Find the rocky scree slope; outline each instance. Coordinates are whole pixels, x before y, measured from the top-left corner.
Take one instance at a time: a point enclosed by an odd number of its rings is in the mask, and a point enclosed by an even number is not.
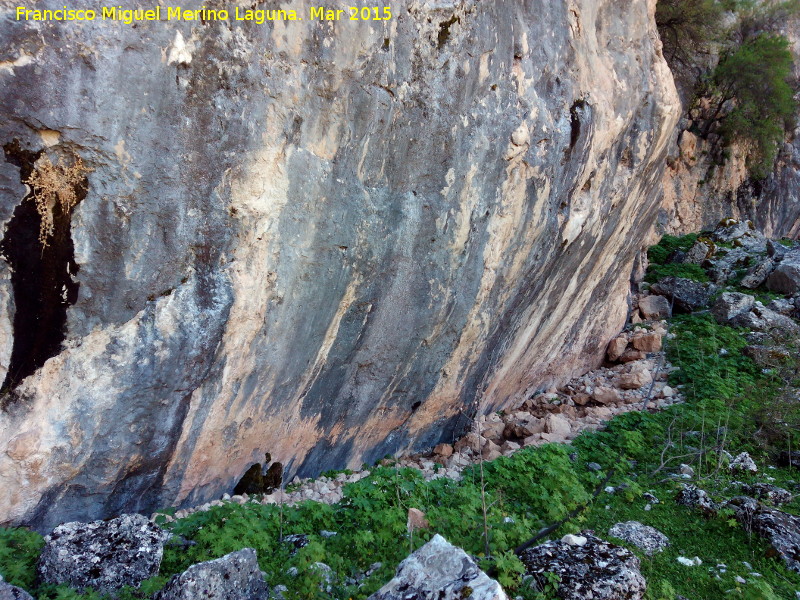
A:
[[[665,146],[677,120],[678,102],[654,24],[655,1],[424,2],[409,0],[395,5],[390,22],[323,23],[310,21],[141,23],[134,28],[108,22],[68,24],[16,22],[9,7],[2,8],[1,107],[0,219],[5,225],[0,296],[0,357],[6,380],[0,424],[0,523],[28,524],[44,530],[66,520],[88,520],[171,505],[193,506],[228,491],[266,451],[292,476],[367,463],[396,451],[431,447],[467,426],[475,403],[500,409],[600,363],[608,340],[625,322],[628,273],[656,214]],[[39,223],[21,182],[41,168],[45,155],[68,166],[79,156],[87,167],[78,205],[59,215],[47,254],[35,244]],[[54,273],[32,285],[25,273]],[[290,7],[306,15],[309,4],[298,0]],[[47,0],[36,8],[61,7]]]

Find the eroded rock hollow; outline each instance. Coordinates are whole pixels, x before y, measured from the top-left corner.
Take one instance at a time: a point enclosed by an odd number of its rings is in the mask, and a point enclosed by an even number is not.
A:
[[[87,168],[87,194],[71,213],[71,256],[60,257],[73,285],[58,348],[32,373],[5,391],[0,426],[0,522],[47,528],[59,523],[204,501],[231,490],[250,465],[269,453],[291,476],[362,464],[392,453],[451,441],[476,411],[508,406],[596,365],[625,320],[629,274],[656,217],[666,147],[681,110],[654,25],[655,0],[409,1],[395,2],[390,21],[310,21],[308,1],[265,7],[295,10],[304,20],[258,23],[215,20],[124,24],[107,20],[81,23],[17,22],[12,8],[1,8],[0,143],[32,154],[82,159]],[[6,253],[0,297],[0,361],[7,370],[16,338],[27,334],[15,321],[15,306],[29,308],[36,299],[14,287]],[[8,226],[27,193],[18,159],[0,163],[0,220]],[[61,8],[46,0],[36,8]]]

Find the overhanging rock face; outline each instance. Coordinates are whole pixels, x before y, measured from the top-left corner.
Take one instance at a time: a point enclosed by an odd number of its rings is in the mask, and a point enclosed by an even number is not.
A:
[[[228,21],[137,23],[23,23],[3,8],[0,67],[0,138],[8,159],[0,165],[0,217],[7,225],[26,200],[22,180],[42,156],[81,157],[87,167],[85,197],[74,209],[58,257],[79,290],[56,306],[50,293],[16,283],[6,264],[0,292],[0,361],[7,370],[16,340],[36,324],[36,311],[65,310],[66,315],[60,348],[20,382],[11,375],[0,421],[0,523],[28,523],[43,530],[59,522],[200,502],[230,490],[249,466],[268,452],[293,475],[362,464],[390,453],[450,440],[476,405],[500,408],[595,364],[624,321],[628,274],[657,212],[663,154],[680,108],[653,23],[655,1],[539,0],[524,2],[395,2],[391,21],[311,21],[308,2],[285,4],[304,20],[255,23]],[[32,220],[17,219],[13,240],[30,240]],[[36,8],[61,8],[46,0]]]

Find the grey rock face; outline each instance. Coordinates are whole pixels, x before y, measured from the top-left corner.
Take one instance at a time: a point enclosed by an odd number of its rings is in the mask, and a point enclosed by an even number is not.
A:
[[[369,597],[369,600],[404,600],[411,598],[422,600],[460,600],[467,597],[477,600],[507,600],[507,596],[499,584],[487,576],[464,551],[450,544],[441,536],[437,534],[426,544],[403,561],[399,566],[395,577],[377,592]]]
[[[391,21],[322,22],[308,18],[311,0],[292,4],[303,21],[181,21],[140,23],[134,28],[103,20],[81,24],[0,20],[0,62],[14,66],[0,71],[0,145],[11,144],[11,162],[0,162],[0,222],[10,223],[16,211],[32,210],[21,180],[43,153],[70,161],[77,154],[89,168],[86,195],[61,230],[70,241],[52,264],[56,273],[69,275],[73,293],[42,308],[63,310],[63,327],[49,328],[39,367],[17,384],[13,404],[0,413],[1,523],[29,524],[44,532],[62,521],[86,521],[132,511],[201,504],[232,490],[248,468],[269,452],[290,478],[373,462],[391,452],[431,447],[466,428],[463,408],[479,401],[499,410],[599,363],[608,339],[625,323],[629,275],[657,213],[666,145],[681,110],[653,20],[654,4],[587,0],[477,1],[404,0],[393,5]],[[28,310],[8,344],[14,349],[40,313],[29,292],[19,289],[0,315],[0,326]],[[17,219],[7,243],[38,257],[33,223]],[[37,9],[62,8],[63,2],[41,0]],[[151,8],[151,2],[134,0],[124,8]],[[201,0],[187,0],[183,9],[198,9]]]
[[[787,253],[766,281],[767,288],[774,291],[786,294],[795,294],[800,292],[800,249],[796,249]]]
[[[156,596],[154,600],[266,600],[269,596],[269,591],[257,561],[256,551],[249,547],[217,559],[193,565],[181,574],[174,576]]]
[[[652,285],[651,290],[655,293],[664,296],[673,301],[676,311],[685,312],[691,312],[706,307],[709,303],[712,296],[716,288],[710,285],[683,278],[673,277],[666,277]]]
[[[740,314],[749,312],[754,307],[755,298],[750,295],[733,292],[724,292],[715,303],[711,311],[717,321],[721,323],[726,323]]]
[[[800,517],[767,507],[750,498],[744,497],[738,497],[733,499],[728,503],[736,509],[736,517],[747,531],[761,536],[769,543],[790,569],[800,573]]]
[[[584,533],[587,542],[582,545],[573,545],[558,541],[551,541],[525,551],[520,558],[526,566],[526,572],[536,578],[542,578],[543,573],[550,572],[558,574],[561,578],[557,595],[564,600],[584,600],[589,597],[598,600],[641,600],[646,590],[646,583],[639,570],[640,564],[638,558],[626,549]]]
[[[648,555],[652,555],[661,551],[669,545],[669,540],[666,535],[654,528],[635,521],[630,521],[616,524],[608,531],[610,536],[616,537],[636,546],[642,550]]]
[[[136,587],[144,580],[158,574],[163,552],[163,544],[171,535],[150,522],[146,517],[136,514],[119,516],[109,521],[97,521],[90,523],[66,523],[55,528],[45,539],[45,545],[37,566],[37,575],[42,582],[53,584],[65,583],[80,590],[89,587],[105,593],[111,593],[127,585]]]
[[[22,589],[5,582],[0,575],[0,600],[34,600],[32,596]]]

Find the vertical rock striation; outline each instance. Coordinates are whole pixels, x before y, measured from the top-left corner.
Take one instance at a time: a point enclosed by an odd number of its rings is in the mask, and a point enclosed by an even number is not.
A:
[[[0,425],[0,522],[49,527],[57,523],[203,501],[230,489],[266,451],[292,475],[343,467],[451,439],[474,411],[505,406],[596,365],[625,319],[629,273],[658,211],[663,159],[680,107],[652,18],[656,0],[406,1],[394,4],[390,21],[311,21],[308,1],[268,7],[296,10],[302,21],[137,23],[136,28],[113,22],[19,23],[3,2],[0,143],[18,151],[0,165],[0,217],[8,226],[26,194],[18,164],[22,152],[81,158],[88,167],[88,193],[71,215],[72,277],[78,292],[69,304],[60,348],[29,376],[6,391]],[[0,278],[2,363],[25,328],[14,320],[13,309],[32,302]],[[206,8],[234,8],[230,3],[207,2]],[[36,8],[61,7],[44,0]]]

